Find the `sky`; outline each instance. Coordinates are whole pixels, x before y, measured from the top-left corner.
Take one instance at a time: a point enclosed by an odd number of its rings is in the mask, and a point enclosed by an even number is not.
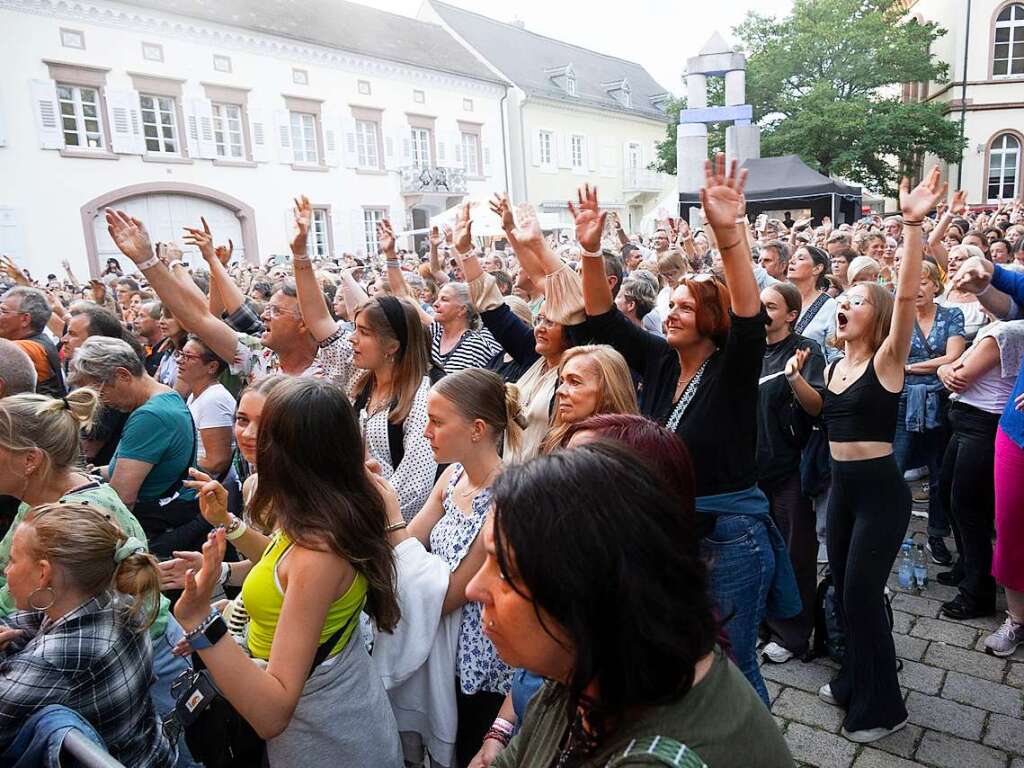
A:
[[[503,21],[522,20],[529,30],[597,51],[640,63],[670,92],[680,95],[686,90],[681,78],[687,57],[695,56],[715,31],[719,31],[728,42],[735,44],[730,32],[752,8],[765,15],[784,16],[792,9],[792,0],[711,0],[705,3],[694,0],[628,0],[613,3],[597,2],[593,0],[519,0],[513,3],[500,3],[493,0],[445,0],[451,4]],[[413,17],[417,15],[422,0],[354,0],[365,5]]]

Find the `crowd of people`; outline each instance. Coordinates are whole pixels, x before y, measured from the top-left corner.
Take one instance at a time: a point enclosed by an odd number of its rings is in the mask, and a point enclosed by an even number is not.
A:
[[[820,570],[830,572],[846,651],[820,698],[844,710],[843,735],[867,743],[902,729],[908,717],[883,593],[910,524],[913,480],[927,477],[916,498],[928,507],[927,550],[957,594],[941,611],[955,620],[994,615],[998,588],[1006,591],[1006,621],[983,641],[989,654],[1010,656],[1024,636],[1024,203],[973,211],[931,171],[915,188],[903,181],[897,215],[842,222],[747,217],[743,173],[719,159],[707,164],[698,227],[670,217],[648,236],[627,232],[588,184],[570,204],[575,236],[545,234],[532,207],[497,195],[490,204],[504,237],[474,238],[474,208],[464,205],[452,229],[431,229],[421,253],[403,248],[387,220],[377,230],[380,254],[310,258],[311,205],[298,197],[289,257],[257,266],[235,259],[203,220],[182,234],[202,259],[188,267],[178,244],[151,242],[144,223],[118,210],[105,212],[110,235],[123,257],[83,286],[69,270],[40,282],[5,258],[0,306],[0,642],[0,754],[26,756],[75,727],[125,766],[415,766],[560,768],[647,765],[781,768],[794,762],[773,719],[760,665],[810,657]]]

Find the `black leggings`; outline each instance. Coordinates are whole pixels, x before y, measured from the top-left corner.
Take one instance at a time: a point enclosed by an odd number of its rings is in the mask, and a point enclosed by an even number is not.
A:
[[[877,459],[854,461],[833,461],[832,490],[827,519],[827,551],[846,631],[846,653],[838,675],[830,684],[832,695],[847,712],[844,725],[848,731],[894,726],[908,717],[898,682],[895,649],[884,605],[884,587],[908,527],[911,509],[911,496],[893,455]]]

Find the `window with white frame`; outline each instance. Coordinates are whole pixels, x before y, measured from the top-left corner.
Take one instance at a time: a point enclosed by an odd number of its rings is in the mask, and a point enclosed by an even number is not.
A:
[[[356,120],[356,127],[357,163],[360,168],[371,169],[380,169],[378,134],[379,124],[370,120]]]
[[[411,128],[411,157],[413,166],[419,168],[425,168],[431,166],[431,140],[430,131],[425,128]]]
[[[1024,75],[1024,3],[1014,3],[1002,9],[996,20],[994,33],[993,66],[993,76]]]
[[[147,94],[140,94],[140,104],[144,138],[147,154],[157,154],[176,155],[180,154],[175,101],[172,97]]]
[[[364,237],[367,257],[375,256],[378,252],[379,248],[377,237],[377,225],[387,216],[387,212],[383,209],[373,208],[366,208],[364,211]]]
[[[1013,134],[1003,133],[995,138],[990,146],[988,162],[987,199],[992,202],[1016,199],[1020,190],[1020,183],[1021,149],[1019,140]]]
[[[292,146],[294,162],[305,164],[318,164],[318,159],[316,132],[316,118],[315,114],[292,111],[290,114]]]
[[[541,165],[553,165],[553,133],[546,131],[539,131],[539,157]]]
[[[572,135],[570,138],[570,155],[573,168],[578,170],[584,168],[585,154],[585,138],[581,135]]]
[[[329,216],[327,208],[313,208],[312,213],[311,227],[307,239],[307,255],[313,259],[325,259],[328,255],[328,238]]]
[[[467,175],[473,177],[481,176],[480,166],[479,141],[479,137],[476,133],[462,132],[461,136],[461,140],[463,167]]]
[[[99,91],[95,88],[63,84],[57,84],[56,88],[62,122],[62,129],[65,145],[69,148],[92,150],[102,150],[105,146],[100,111],[100,100]]]
[[[577,82],[575,77],[571,75],[566,77],[566,91],[568,95],[575,97],[577,94]]]
[[[222,158],[240,160],[245,158],[245,150],[242,129],[242,114],[240,105],[214,102],[212,108],[214,135],[217,156]]]

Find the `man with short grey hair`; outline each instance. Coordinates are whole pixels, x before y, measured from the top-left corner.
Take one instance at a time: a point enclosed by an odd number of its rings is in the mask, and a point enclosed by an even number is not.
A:
[[[37,389],[39,393],[59,398],[67,393],[56,347],[44,331],[52,313],[48,300],[42,291],[31,287],[17,286],[6,291],[0,299],[0,337],[17,343],[33,362],[37,375]]]
[[[37,375],[31,359],[17,344],[9,340],[0,338],[0,398],[25,393],[31,393],[35,391]]]

